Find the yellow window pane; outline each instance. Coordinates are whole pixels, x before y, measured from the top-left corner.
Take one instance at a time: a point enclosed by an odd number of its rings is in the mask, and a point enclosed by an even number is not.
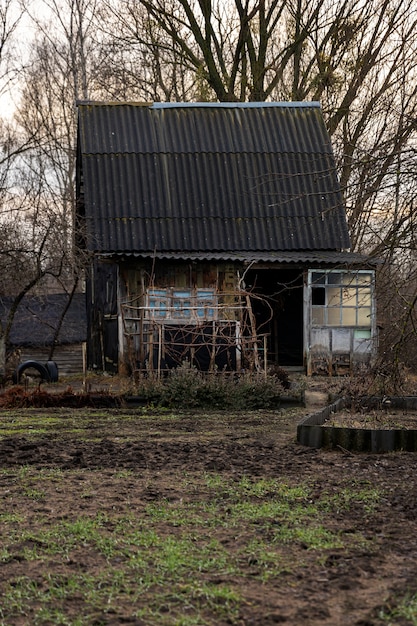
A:
[[[342,325],[345,326],[356,326],[356,308],[348,308],[344,307],[342,311]]]
[[[343,306],[355,306],[356,304],[356,298],[357,292],[356,288],[343,288],[342,292],[343,302]]]
[[[364,273],[359,273],[357,279],[358,285],[370,285],[372,281],[372,274]]]
[[[370,307],[371,305],[371,290],[368,288],[361,288],[359,289],[358,290],[358,305],[362,307],[363,306]]]
[[[356,281],[357,275],[356,273],[349,272],[345,272],[344,274],[343,272],[342,284],[345,286],[352,286],[356,285]]]
[[[312,313],[312,324],[317,325],[324,325],[324,308],[314,307],[313,306]]]
[[[361,326],[370,326],[371,324],[371,307],[362,307],[358,309],[358,325]]]
[[[328,287],[327,291],[328,305],[331,306],[338,306],[341,304],[340,295],[340,288],[338,287]]]
[[[329,308],[328,311],[328,324],[332,326],[340,326],[341,323],[340,318],[340,314],[341,310],[338,306],[334,308]]]

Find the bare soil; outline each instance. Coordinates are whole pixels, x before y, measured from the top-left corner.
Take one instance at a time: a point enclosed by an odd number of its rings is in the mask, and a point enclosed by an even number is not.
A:
[[[381,610],[393,610],[407,596],[417,594],[417,454],[401,452],[383,455],[359,454],[305,448],[295,442],[296,424],[307,410],[257,412],[245,414],[193,414],[165,417],[113,410],[111,421],[102,411],[92,412],[87,427],[79,435],[74,428],[77,418],[76,410],[60,409],[51,413],[59,423],[46,432],[36,432],[36,410],[31,412],[34,432],[13,432],[8,412],[7,432],[0,431],[0,453],[2,513],[18,513],[33,525],[40,514],[49,516],[51,522],[82,514],[135,512],[139,517],[149,503],[185,501],[203,506],[206,494],[203,477],[211,473],[233,480],[246,476],[252,479],[275,478],[289,485],[310,484],[312,501],[319,501],[323,494],[338,494],[348,485],[371,485],[382,494],[373,510],[358,506],[337,510],[326,524],[342,537],[360,533],[364,540],[362,545],[346,550],[311,550],[301,543],[282,544],[279,548],[283,561],[294,564],[284,574],[266,582],[259,577],[259,564],[250,560],[240,564],[241,575],[226,580],[243,598],[237,617],[221,620],[207,610],[205,624],[220,625],[263,626],[284,623],[294,626],[376,626],[388,623],[381,618]],[[61,469],[62,477],[58,487],[52,482],[45,483],[43,500],[37,503],[25,497],[13,473],[23,466],[41,471],[45,468]],[[10,581],[35,569],[34,576],[43,577],[42,564],[9,558],[0,565],[0,595]],[[87,549],[71,561],[49,560],[47,572],[96,571],[101,565]],[[146,624],[133,616],[134,608],[127,597],[112,614],[101,613],[92,624]],[[222,538],[229,552],[238,551],[246,537],[237,533]],[[29,616],[2,621],[8,626],[32,623]],[[170,524],[159,521],[158,531],[173,534],[180,531]],[[389,623],[403,625],[417,623],[398,616]],[[221,582],[225,575],[208,574],[209,583]],[[75,596],[70,605],[60,608],[70,616],[74,610]],[[129,478],[123,477],[123,470],[129,470]],[[190,488],[184,488],[185,475]]]
[[[417,413],[414,411],[410,411],[399,409],[382,409],[365,409],[361,411],[347,410],[340,411],[332,415],[323,425],[326,426],[336,426],[352,428],[376,429],[380,430],[397,429],[417,430]]]

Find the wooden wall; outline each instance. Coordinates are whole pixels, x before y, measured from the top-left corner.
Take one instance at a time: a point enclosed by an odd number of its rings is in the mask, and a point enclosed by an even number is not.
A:
[[[59,377],[67,375],[82,374],[83,370],[83,360],[82,343],[77,344],[58,346],[55,349],[53,359],[57,364]],[[21,352],[20,361],[22,363],[28,360],[34,360],[39,362],[44,365],[48,361],[49,349],[48,347],[42,348],[38,348],[23,348],[19,351]]]

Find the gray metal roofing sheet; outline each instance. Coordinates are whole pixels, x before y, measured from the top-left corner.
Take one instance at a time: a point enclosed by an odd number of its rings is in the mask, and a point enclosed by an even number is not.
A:
[[[59,326],[63,312],[68,304],[68,294],[63,293],[38,296],[26,295],[20,303],[14,318],[9,339],[12,345],[29,346],[50,346],[54,339],[55,331]],[[86,301],[84,293],[75,293],[72,298],[71,303],[65,315],[59,334],[57,343],[61,345],[86,341],[87,333]],[[4,323],[15,299],[11,297],[0,297],[0,320]]]
[[[375,267],[383,262],[379,259],[373,258],[360,254],[347,251],[295,251],[269,252],[245,252],[229,251],[224,253],[201,252],[158,252],[156,256],[160,259],[182,261],[215,261],[238,262],[245,264],[273,264],[284,265],[289,264],[302,265],[338,267],[347,266]],[[136,253],[104,253],[102,258],[127,257],[134,257],[146,259],[152,259],[156,254],[138,252]]]
[[[316,104],[292,103],[287,106],[262,103],[258,106],[218,105],[205,106],[195,105],[145,106],[84,103],[79,106],[79,142],[89,249],[105,252],[194,251],[218,251],[335,250],[350,247],[343,202],[330,143],[320,109]]]

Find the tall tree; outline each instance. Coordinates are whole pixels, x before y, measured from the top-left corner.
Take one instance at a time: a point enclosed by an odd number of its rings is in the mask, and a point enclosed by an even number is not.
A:
[[[76,103],[78,99],[87,99],[94,89],[102,60],[97,57],[95,40],[97,1],[85,0],[42,0],[33,6],[42,9],[38,14],[29,10],[36,34],[31,47],[30,64],[22,75],[21,100],[15,118],[21,131],[27,136],[35,125],[39,130],[36,144],[25,160],[24,167],[36,177],[43,189],[43,213],[49,212],[60,226],[60,249],[66,255],[66,267],[71,260],[76,260],[73,254],[74,238],[75,181]]]
[[[107,0],[106,7],[116,24],[112,36],[113,47],[130,51],[130,63],[136,68],[137,86],[147,77],[142,73],[143,64],[132,62],[136,51],[138,60],[147,57],[149,68],[159,66],[153,74],[153,99],[175,99],[175,89],[165,89],[169,77],[178,76],[178,67],[182,70],[183,95],[190,99],[204,99],[224,101],[317,100],[321,102],[338,160],[342,185],[345,191],[353,248],[369,250],[371,236],[375,230],[375,206],[387,201],[386,190],[395,178],[399,154],[406,154],[414,138],[417,113],[415,66],[417,55],[417,17],[413,9],[413,0],[374,0],[359,4],[354,0],[339,0],[329,3],[324,0],[231,0],[227,3],[215,0]],[[371,243],[378,252],[392,238],[389,228],[384,233],[387,237],[385,244],[378,238]]]
[[[3,232],[3,264],[12,264],[12,280],[0,285],[4,293],[14,296],[14,302],[2,332],[3,357],[0,361],[4,364],[4,350],[15,312],[24,295],[35,288],[66,290],[70,293],[77,282],[81,265],[79,255],[75,254],[73,216],[75,202],[74,177],[75,170],[76,100],[88,98],[89,82],[94,80],[93,56],[90,49],[95,2],[83,0],[46,0],[42,3],[22,2],[32,28],[25,31],[34,33],[33,41],[26,43],[26,62],[19,70],[19,97],[13,121],[16,136],[25,147],[13,165],[13,196],[10,200],[8,218],[3,210],[3,220],[7,227]]]
[[[0,119],[0,221],[1,225],[0,234],[0,272],[5,275],[4,271],[16,249],[16,243],[11,236],[10,226],[11,211],[13,207],[13,167],[16,160],[27,148],[34,134],[21,141],[7,115]],[[18,8],[13,0],[0,0],[0,96],[3,113],[9,113],[8,109],[12,102],[11,91],[14,86],[21,67],[18,55],[16,54],[17,44],[15,37],[18,27],[24,15],[24,11]],[[0,378],[4,375],[6,348],[6,334],[4,326],[0,319]]]

